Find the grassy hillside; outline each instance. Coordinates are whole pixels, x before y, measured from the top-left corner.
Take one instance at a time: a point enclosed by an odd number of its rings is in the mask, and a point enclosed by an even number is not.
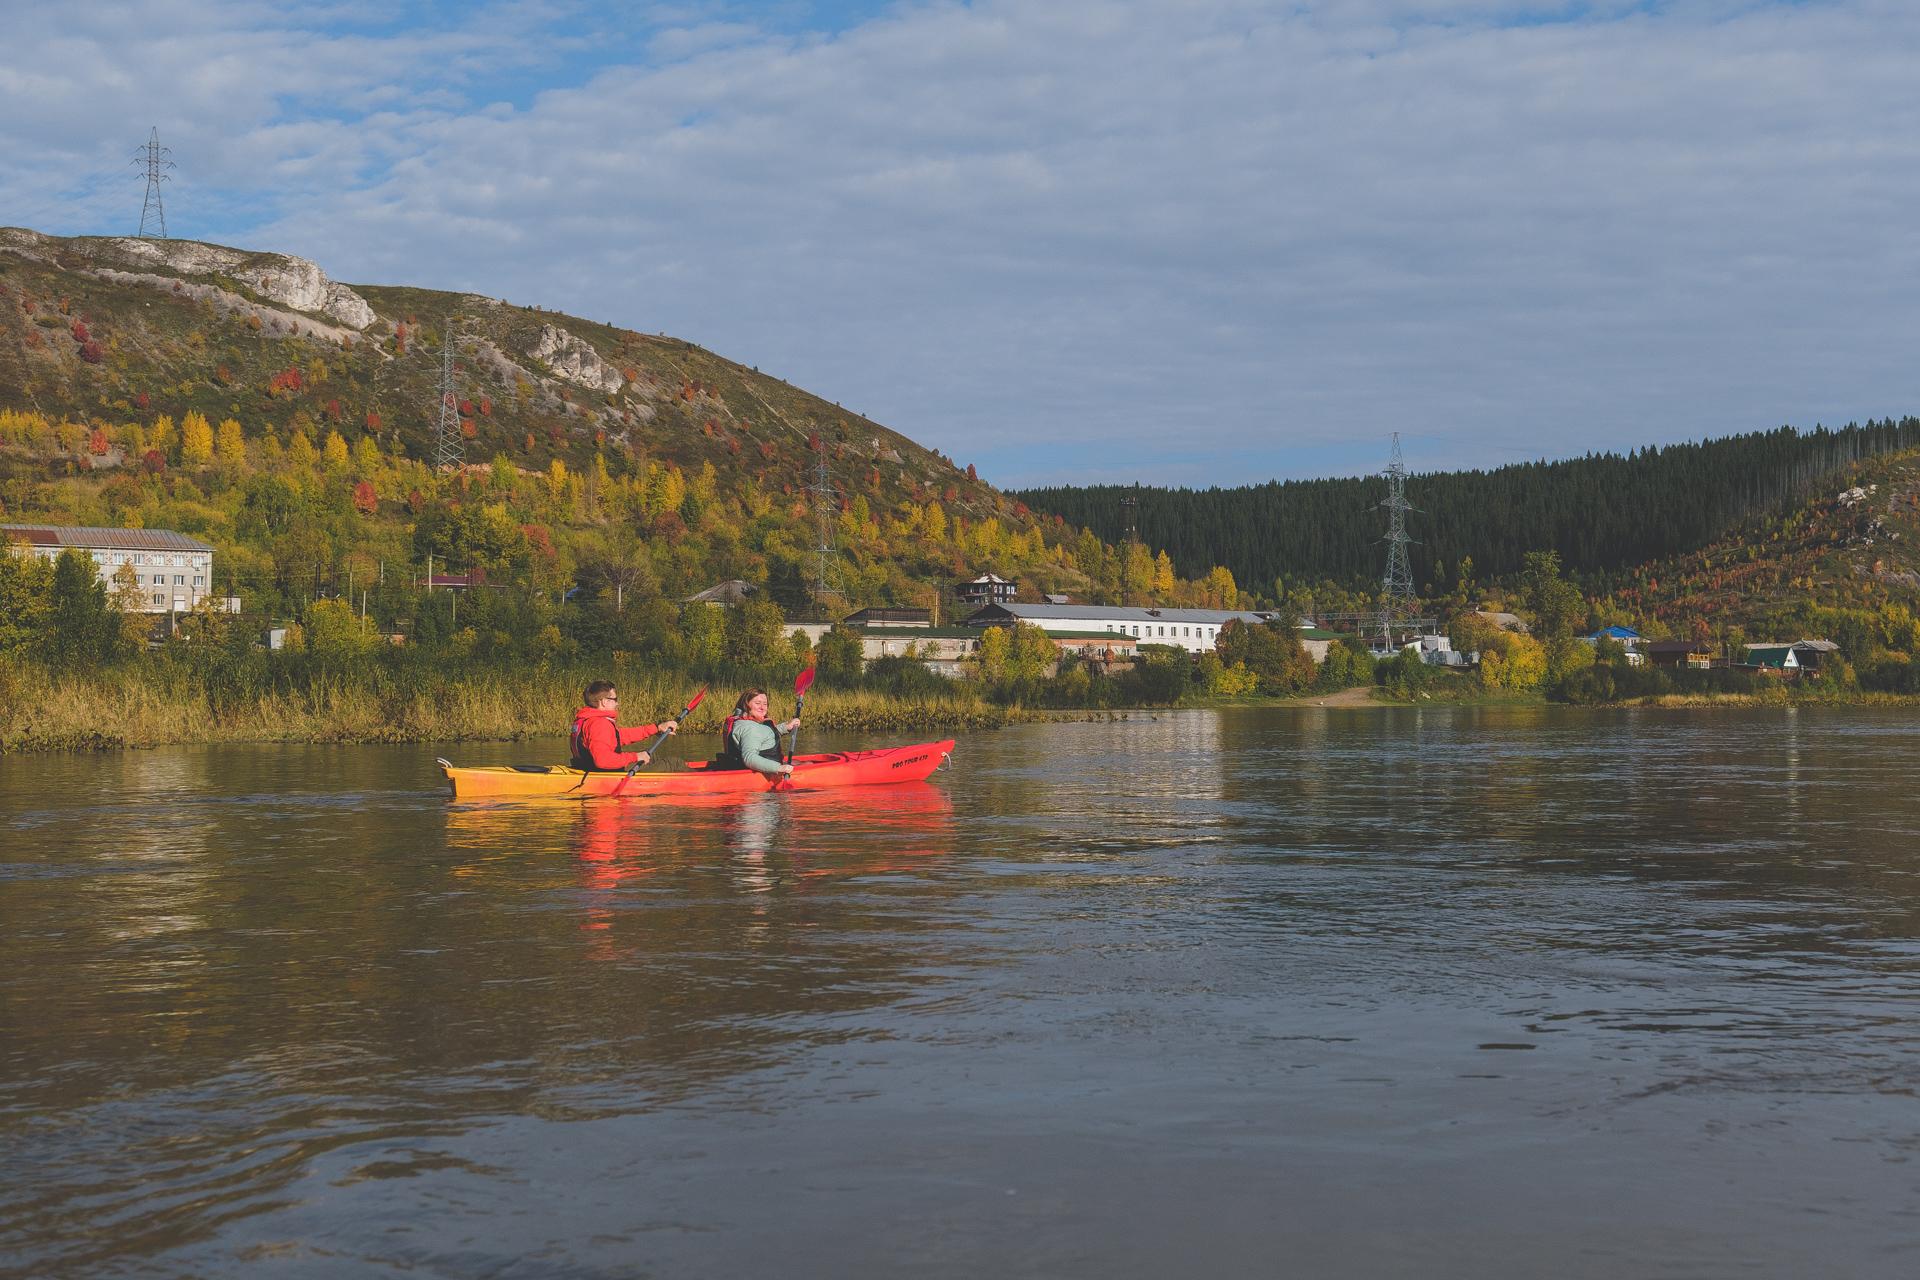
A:
[[[1638,567],[1601,598],[1602,609],[1639,619],[1656,631],[1700,638],[1734,633],[1751,640],[1828,634],[1853,658],[1881,649],[1910,653],[1920,641],[1913,629],[1915,607],[1920,604],[1920,451],[1907,451],[1866,460],[1832,475],[1821,493],[1804,503],[1746,523],[1699,550]]]
[[[79,422],[201,413],[213,421],[235,417],[249,437],[303,430],[316,441],[330,428],[353,440],[371,434],[391,454],[430,458],[437,426],[442,344],[453,331],[470,463],[503,454],[525,468],[544,471],[556,457],[581,471],[598,455],[616,476],[655,460],[692,472],[711,461],[729,489],[747,478],[782,493],[810,483],[821,460],[836,487],[884,504],[937,497],[955,514],[1007,516],[1013,504],[932,450],[797,388],[684,342],[485,298],[408,288],[360,286],[325,311],[322,296],[295,287],[316,270],[294,259],[182,242],[47,237],[12,228],[0,231],[0,404]]]
[[[688,343],[494,299],[396,286],[341,286],[303,260],[189,242],[57,237],[0,228],[0,439],[0,518],[175,527],[215,543],[229,586],[262,611],[289,611],[398,568],[482,569],[496,583],[583,600],[680,595],[735,576],[766,586],[787,611],[827,613],[863,604],[933,604],[959,578],[990,570],[1019,580],[1027,594],[1065,590],[1094,599],[1117,597],[1124,572],[1166,604],[1238,603],[1233,584],[1219,575],[1183,583],[1139,547],[1129,555],[1010,499],[939,453],[785,382]],[[435,467],[443,355],[451,343],[465,468]],[[823,514],[833,546],[824,599],[812,598]]]

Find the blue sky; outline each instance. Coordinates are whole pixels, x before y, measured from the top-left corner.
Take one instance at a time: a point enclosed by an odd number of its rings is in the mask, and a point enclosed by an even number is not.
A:
[[[179,166],[167,194],[173,234],[311,256],[338,279],[472,290],[695,340],[873,416],[1006,484],[1130,480],[1207,484],[1376,470],[1396,429],[1416,469],[1462,467],[1920,410],[1912,337],[1920,196],[1920,6],[1883,0],[1514,3],[1510,0],[1051,0],[1047,3],[431,4],[333,0],[286,15],[236,0],[46,6],[0,0],[13,49],[0,69],[0,221],[57,233],[131,233],[142,187],[127,158],[155,124]]]

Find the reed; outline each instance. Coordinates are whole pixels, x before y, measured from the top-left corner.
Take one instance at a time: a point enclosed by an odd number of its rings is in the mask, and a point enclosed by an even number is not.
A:
[[[97,749],[223,742],[379,742],[562,739],[587,680],[605,677],[620,683],[623,710],[632,721],[663,719],[677,712],[700,683],[680,673],[653,669],[542,667],[519,671],[378,671],[318,676],[217,698],[195,673],[157,661],[91,673],[56,673],[27,662],[0,663],[0,753]],[[929,728],[990,728],[1047,714],[988,702],[965,685],[937,693],[898,695],[870,690],[814,688],[804,712],[808,728],[900,732]],[[717,685],[686,726],[692,732],[716,732],[738,690]],[[775,693],[776,714],[784,718],[792,704]]]

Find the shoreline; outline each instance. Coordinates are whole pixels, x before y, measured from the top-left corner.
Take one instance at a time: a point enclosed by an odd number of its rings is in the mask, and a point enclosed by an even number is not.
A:
[[[212,689],[179,673],[38,676],[27,680],[18,667],[0,671],[0,756],[222,744],[360,744],[516,742],[550,738],[561,751],[578,684],[576,672],[541,671],[513,677],[494,671],[439,677],[426,687],[376,688],[350,681],[317,681],[303,690],[280,690],[219,702]],[[849,731],[979,730],[1033,722],[1110,722],[1182,711],[1260,709],[1386,710],[1398,708],[1559,706],[1596,708],[1729,709],[1821,707],[1920,707],[1920,695],[1862,692],[1795,695],[1783,689],[1754,694],[1670,694],[1596,703],[1554,703],[1540,694],[1486,693],[1469,696],[1395,698],[1364,684],[1333,692],[1282,698],[1205,699],[1166,706],[1047,708],[985,702],[969,688],[932,696],[906,696],[869,690],[817,690],[804,716],[814,729]],[[688,682],[674,673],[626,674],[620,680],[634,690],[629,706],[669,708],[684,697]],[[686,721],[685,733],[716,733],[722,718],[704,708]]]

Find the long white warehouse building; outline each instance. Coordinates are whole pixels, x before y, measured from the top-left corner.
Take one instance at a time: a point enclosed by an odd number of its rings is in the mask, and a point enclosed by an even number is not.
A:
[[[963,619],[963,625],[973,627],[1006,626],[1018,621],[1037,626],[1051,634],[1085,635],[1102,633],[1130,635],[1145,643],[1176,645],[1194,654],[1213,651],[1221,628],[1232,619],[1251,625],[1263,624],[1274,616],[1271,612],[1234,610],[1008,603],[987,605]]]

